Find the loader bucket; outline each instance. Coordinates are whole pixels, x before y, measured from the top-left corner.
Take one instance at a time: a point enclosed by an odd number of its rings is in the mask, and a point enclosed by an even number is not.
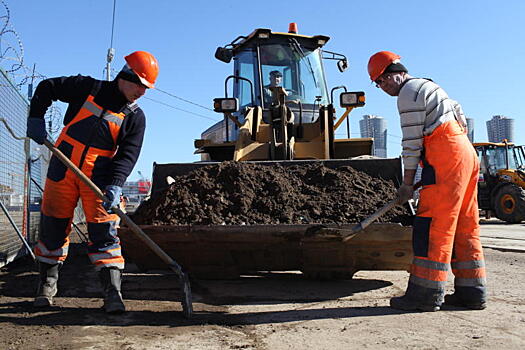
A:
[[[411,227],[395,223],[373,223],[346,242],[341,234],[312,232],[311,228],[320,226],[317,222],[296,224],[247,224],[237,225],[213,224],[141,225],[149,237],[176,259],[193,277],[207,279],[237,278],[244,274],[256,271],[286,271],[295,270],[302,271],[307,277],[317,279],[349,279],[357,270],[407,270],[412,259],[411,246]],[[265,166],[309,166],[320,164],[332,169],[350,166],[373,177],[391,180],[397,187],[401,180],[401,158],[388,159],[370,158],[365,159],[313,160],[271,161],[250,161],[241,163],[254,163]],[[185,175],[196,169],[209,165],[218,164],[215,162],[154,164],[151,201],[162,197],[170,182],[177,181],[177,177]],[[158,259],[143,248],[143,244],[128,233],[127,227],[120,227],[119,232],[126,255],[141,270],[159,269],[163,267]],[[355,222],[322,225],[334,229],[329,232],[343,232],[355,226]]]
[[[148,236],[184,266],[192,277],[203,279],[236,279],[243,275],[258,271],[301,271],[310,279],[350,279],[357,270],[408,270],[413,257],[412,252],[411,227],[392,223],[374,223],[356,235],[352,240],[345,242],[339,236],[310,236],[306,234],[309,225],[207,225],[141,226]],[[122,227],[119,231],[127,257],[142,271],[164,269],[161,259],[143,248],[143,244],[132,235],[127,227]],[[353,225],[347,224],[336,227],[349,230]]]
[[[272,161],[250,161],[249,163],[271,166],[277,164],[284,167],[289,166],[298,166],[303,165],[307,166],[314,163],[320,163],[329,168],[334,169],[344,166],[350,166],[371,176],[393,181],[394,185],[398,187],[402,180],[402,175],[401,158],[360,158],[357,159],[310,160]],[[154,163],[153,172],[151,197],[154,197],[169,187],[170,178],[174,179],[178,176],[182,176],[187,174],[194,170],[208,165],[217,164],[217,162],[196,162],[194,163],[176,163],[160,164]]]

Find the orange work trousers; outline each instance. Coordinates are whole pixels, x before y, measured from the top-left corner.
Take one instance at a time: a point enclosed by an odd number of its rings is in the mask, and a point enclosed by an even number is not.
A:
[[[118,216],[114,214],[108,214],[102,205],[102,201],[72,172],[68,169],[63,180],[56,182],[47,178],[43,199],[40,225],[41,233],[35,249],[36,260],[50,264],[63,263],[67,256],[69,245],[69,238],[74,211],[80,198],[86,218],[89,239],[88,246],[88,257],[98,271],[104,267],[114,267],[124,269],[124,259],[121,253],[120,241],[117,235],[117,224]]]
[[[429,303],[441,304],[450,267],[454,275],[455,292],[459,294],[462,300],[470,302],[484,302],[486,297],[486,275],[484,258],[479,236],[479,216],[477,200],[477,185],[479,173],[479,162],[476,152],[460,125],[454,120],[441,125],[430,135],[424,138],[422,185],[418,209],[413,228],[413,243],[414,257],[410,271],[409,290],[421,296],[427,296]]]

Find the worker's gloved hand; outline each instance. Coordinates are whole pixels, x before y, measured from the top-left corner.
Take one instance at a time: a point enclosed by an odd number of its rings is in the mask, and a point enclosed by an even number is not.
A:
[[[108,201],[102,204],[108,213],[113,213],[112,209],[111,208],[119,205],[121,196],[122,194],[122,187],[114,185],[109,185],[105,187],[105,196],[107,197]]]
[[[399,204],[403,204],[405,203],[409,200],[413,198],[414,192],[414,186],[403,183],[398,189],[397,192],[398,198],[398,202]]]
[[[29,117],[27,121],[27,130],[26,135],[39,144],[43,144],[47,137],[47,133],[45,127],[45,119],[37,117]]]

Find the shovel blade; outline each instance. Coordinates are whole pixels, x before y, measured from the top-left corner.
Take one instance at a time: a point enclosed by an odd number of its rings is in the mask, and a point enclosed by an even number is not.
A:
[[[181,278],[181,282],[183,286],[183,298],[181,302],[183,314],[186,319],[190,319],[192,316],[193,312],[192,297],[191,288],[188,275],[185,273],[183,273]]]

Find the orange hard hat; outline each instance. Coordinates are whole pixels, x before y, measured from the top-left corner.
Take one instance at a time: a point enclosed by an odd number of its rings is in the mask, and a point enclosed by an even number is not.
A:
[[[143,51],[136,51],[126,56],[125,55],[125,60],[133,72],[137,75],[141,82],[143,84],[149,88],[154,88],[154,84],[158,75],[159,69],[158,63],[155,57],[150,53]]]
[[[371,56],[368,63],[368,72],[372,81],[375,81],[380,75],[384,73],[385,69],[392,63],[397,63],[401,57],[393,52],[387,51],[380,51]]]

